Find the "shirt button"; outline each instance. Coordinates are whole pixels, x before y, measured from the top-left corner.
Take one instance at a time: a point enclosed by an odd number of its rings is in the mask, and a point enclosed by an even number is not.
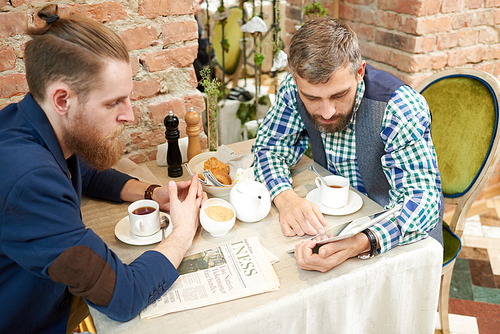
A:
[[[153,293],[154,298],[156,298],[158,295],[158,291],[155,289]]]
[[[168,284],[166,283],[163,284],[163,289],[166,290],[168,289]]]
[[[161,286],[158,287],[158,292],[161,293],[163,292],[163,287]]]
[[[69,304],[70,304],[70,300],[68,299],[66,299],[61,303],[60,308],[63,310],[67,308],[68,308]]]

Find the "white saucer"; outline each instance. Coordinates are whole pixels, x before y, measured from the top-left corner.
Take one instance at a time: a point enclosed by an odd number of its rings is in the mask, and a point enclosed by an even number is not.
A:
[[[115,228],[115,236],[121,241],[128,244],[135,245],[148,245],[160,242],[162,240],[161,235],[162,230],[160,230],[151,236],[141,237],[134,234],[130,231],[130,223],[129,218],[130,217],[126,216],[118,222]],[[165,238],[171,234],[173,228],[171,223],[165,231]],[[167,216],[170,220],[170,217],[167,213],[161,212],[161,216]]]
[[[311,190],[307,195],[306,199],[318,206],[323,214],[334,215],[346,215],[351,214],[359,210],[363,206],[363,201],[361,197],[354,191],[350,190],[349,196],[349,200],[348,204],[343,207],[336,209],[330,208],[323,205],[320,201],[320,192],[318,188]]]

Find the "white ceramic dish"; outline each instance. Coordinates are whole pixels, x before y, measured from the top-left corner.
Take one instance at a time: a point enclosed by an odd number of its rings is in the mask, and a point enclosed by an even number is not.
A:
[[[230,203],[223,199],[219,198],[211,198],[204,203],[200,211],[200,222],[204,229],[208,232],[215,237],[223,236],[234,226],[236,218],[236,212],[234,208]],[[212,206],[222,206],[230,209],[233,213],[233,217],[229,221],[223,222],[216,221],[212,219],[206,214],[205,209]]]
[[[189,167],[193,173],[201,175],[204,169],[204,162],[212,157],[216,157],[216,152],[203,152],[193,157],[188,163]],[[234,186],[234,181],[238,172],[230,170],[230,176],[233,181],[233,184],[231,185],[219,187],[210,185],[202,185],[204,191],[211,195],[215,197],[228,197],[231,190]],[[226,161],[221,161],[224,163]]]
[[[347,205],[341,208],[335,209],[330,208],[323,205],[320,201],[320,192],[318,188],[311,190],[307,195],[306,199],[318,206],[323,214],[334,215],[346,215],[351,214],[357,211],[361,208],[363,204],[363,200],[358,194],[351,190],[349,194],[349,201]]]
[[[134,234],[130,231],[130,223],[129,218],[130,217],[126,216],[118,222],[115,228],[115,236],[121,241],[128,244],[135,245],[148,245],[160,242],[162,240],[161,236],[162,230],[159,231],[151,236],[141,237]],[[164,232],[166,237],[171,234],[173,229],[172,224],[170,224]],[[165,216],[170,217],[167,213],[161,212],[159,217]]]

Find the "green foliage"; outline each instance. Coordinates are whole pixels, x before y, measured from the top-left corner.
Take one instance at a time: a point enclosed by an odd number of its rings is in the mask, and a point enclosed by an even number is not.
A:
[[[224,52],[227,53],[229,52],[229,45],[230,47],[229,40],[226,38],[224,38],[224,43],[222,45]]]
[[[284,48],[284,44],[279,35],[279,33],[281,30],[281,26],[280,22],[282,17],[280,11],[280,3],[279,1],[275,3],[274,11],[276,19],[276,27],[273,31],[273,38],[275,42],[274,41],[273,48],[273,53],[275,57],[279,52],[281,50]]]
[[[221,13],[225,12],[226,8],[225,10],[224,0],[220,0],[220,5],[217,9],[218,12]]]
[[[247,102],[248,103],[240,103],[240,105],[237,111],[236,115],[238,119],[240,119],[242,125],[251,120],[254,120],[256,117],[256,107],[255,103],[251,103]]]
[[[326,15],[327,13],[327,9],[323,9],[321,3],[314,2],[314,3],[307,5],[306,5],[304,13],[306,14],[304,15],[309,15],[318,17],[322,17]]]
[[[269,108],[271,106],[271,102],[269,96],[270,95],[261,95],[258,99],[256,104],[254,99],[246,102],[241,102],[236,114],[237,118],[240,120],[242,125],[249,121],[257,119],[257,105],[266,106]]]
[[[257,66],[261,67],[263,63],[263,61],[265,57],[262,53],[258,52],[255,52],[254,59],[254,61]]]
[[[200,75],[202,76],[201,85],[204,87],[205,93],[207,96],[207,121],[209,133],[209,147],[210,151],[216,151],[218,146],[217,135],[218,122],[217,119],[217,108],[218,98],[221,93],[219,89],[220,83],[216,78],[210,79],[210,68],[205,68],[200,71]]]
[[[200,72],[202,79],[200,83],[204,88],[207,95],[208,96],[213,96],[218,97],[220,96],[220,92],[219,87],[221,85],[219,81],[215,78],[214,77],[211,81],[210,79],[211,75],[210,74],[211,71],[209,67],[202,69]]]

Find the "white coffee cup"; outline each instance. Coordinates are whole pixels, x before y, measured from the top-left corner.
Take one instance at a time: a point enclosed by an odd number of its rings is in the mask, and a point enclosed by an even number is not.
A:
[[[160,230],[160,212],[158,203],[152,200],[139,200],[130,204],[128,208],[128,213],[130,225],[131,232],[138,236],[149,236],[154,234]]]
[[[347,205],[349,201],[349,180],[341,176],[335,175],[325,176],[324,178],[327,184],[325,184],[318,176],[315,180],[316,185],[320,191],[320,203],[329,208],[336,209],[341,208]]]

